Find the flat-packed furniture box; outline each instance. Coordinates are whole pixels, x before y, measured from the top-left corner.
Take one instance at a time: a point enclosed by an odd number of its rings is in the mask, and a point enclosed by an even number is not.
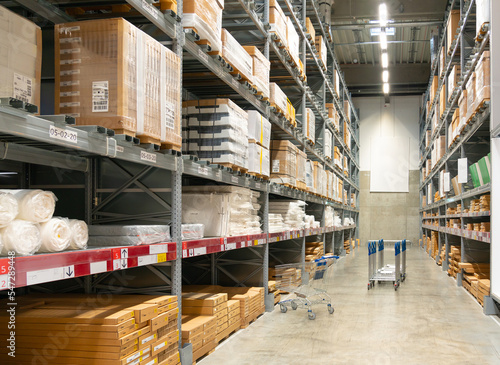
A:
[[[306,168],[307,154],[303,151],[297,148],[296,176],[296,183],[298,188],[305,190],[307,189],[306,178]]]
[[[268,149],[270,148],[271,123],[257,111],[253,110],[247,111],[248,117],[248,140],[256,143]]]
[[[459,128],[458,126],[459,132],[460,132],[467,123],[468,119],[467,120],[468,108],[467,99],[468,90],[464,89],[458,101],[459,107]]]
[[[225,164],[233,169],[248,170],[248,114],[232,101],[228,99],[204,99],[183,102],[183,152],[196,155],[200,159],[215,164]]]
[[[122,18],[95,20],[55,25],[55,114],[68,114],[76,117],[76,125],[98,125],[112,129],[119,133],[131,134],[139,137],[146,143],[164,143],[173,145],[179,148],[181,144],[180,117],[180,61],[178,56],[157,41]]]
[[[204,44],[204,41],[208,41],[211,47],[212,51],[217,52],[222,51],[221,33],[222,27],[222,13],[224,6],[224,1],[206,0],[185,0],[183,3],[183,24],[184,28],[194,29]]]
[[[343,155],[340,151],[340,150],[337,146],[334,146],[334,164],[340,169],[344,168],[342,166]]]
[[[54,339],[64,342],[64,347],[58,349],[57,356],[50,358],[50,363],[59,364],[76,364],[80,365],[93,364],[118,365],[151,361],[155,357],[178,357],[178,345],[179,333],[177,329],[178,317],[177,297],[168,295],[164,296],[135,295],[127,296],[116,295],[102,303],[102,298],[95,295],[68,294],[48,295],[35,294],[17,298],[24,308],[16,311],[16,355],[14,363],[29,363],[44,359],[44,349],[54,344]],[[169,308],[166,312],[160,313],[162,307]],[[0,350],[3,355],[6,350]]]
[[[314,45],[319,54],[320,58],[320,60],[325,68],[327,67],[327,48],[324,40],[322,36],[321,35],[315,37],[315,43]]]
[[[270,33],[274,34],[278,38],[282,44],[282,47],[287,47],[287,19],[277,0],[269,0],[269,17]]]
[[[273,106],[277,108],[281,113],[286,114],[287,110],[287,97],[286,95],[276,83],[271,83],[269,84],[270,90],[270,98],[271,106]]]
[[[217,333],[217,316],[186,315],[182,315],[182,344],[191,343],[193,350],[193,360],[196,360],[214,349],[217,345],[216,337]]]
[[[347,123],[347,122],[344,121],[344,142],[349,150],[351,149],[351,135],[349,127]]]
[[[312,109],[308,108],[306,108],[306,120],[304,124],[304,128],[303,132],[308,141],[312,144],[315,144],[315,115]]]
[[[40,107],[40,93],[42,50],[42,33],[40,28],[32,22],[0,5],[0,97],[11,97]]]
[[[348,120],[346,120],[349,124],[351,120],[351,109],[350,104],[348,100],[344,100],[344,112],[347,119]]]
[[[458,36],[456,32],[459,25],[460,19],[460,10],[452,10],[449,17],[447,27],[447,44],[446,46],[448,50],[449,50],[455,37]],[[460,47],[457,48],[458,52],[460,51]]]
[[[453,91],[457,85],[461,75],[461,69],[460,65],[454,65],[450,74],[449,75],[447,80],[448,84],[448,100],[450,99],[453,93]]]
[[[476,109],[485,101],[490,99],[490,51],[484,51],[476,67],[475,96],[475,102],[474,109]]]
[[[431,104],[434,100],[436,95],[437,95],[439,83],[439,79],[438,76],[434,76],[433,79],[431,86],[430,93],[430,102]]]
[[[331,161],[332,159],[332,149],[333,151],[332,144],[332,135],[331,131],[326,128],[325,129],[324,135],[323,152],[324,154],[327,159]]]
[[[340,117],[333,103],[328,103],[324,105],[328,112],[328,116],[331,122],[335,128],[337,132],[340,130]]]
[[[299,47],[300,43],[300,39],[298,34],[294,26],[293,20],[289,17],[287,17],[287,44],[289,52],[293,62],[296,66],[296,67],[300,68]]]
[[[314,27],[310,18],[308,17],[306,17],[306,33],[309,34],[311,43],[314,44],[316,36],[316,33]]]
[[[249,142],[248,147],[248,172],[254,174],[265,177],[269,177],[270,173],[270,152],[267,148],[263,147],[257,143]]]
[[[258,93],[261,93],[264,98],[269,98],[270,96],[269,82],[270,68],[270,61],[266,59],[264,55],[260,52],[258,48],[254,46],[242,46],[252,58],[253,64],[253,77],[252,82],[257,89]]]
[[[243,79],[248,81],[253,82],[253,59],[244,48],[238,42],[231,34],[227,29],[222,29],[222,55],[225,60],[233,67],[233,73],[239,73]]]
[[[296,187],[296,174],[297,152],[297,148],[291,141],[285,140],[271,140],[271,181],[282,184],[288,184]]]
[[[468,123],[475,112],[476,100],[476,73],[474,72],[473,71],[472,75],[467,82],[466,86],[467,96],[467,111],[465,115],[466,115],[466,124]]]
[[[446,89],[447,91],[446,84],[441,88],[440,92],[439,105],[439,117],[440,119],[443,115],[446,109],[446,99],[447,101],[446,94]]]

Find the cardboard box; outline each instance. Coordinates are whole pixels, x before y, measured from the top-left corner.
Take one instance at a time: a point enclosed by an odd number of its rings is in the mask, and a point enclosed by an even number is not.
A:
[[[299,67],[299,51],[300,39],[298,34],[294,26],[294,23],[290,17],[287,17],[287,45],[289,53],[295,65]]]
[[[460,10],[452,10],[449,17],[446,30],[447,34],[447,42],[446,46],[448,50],[449,50],[455,37],[457,36],[457,30],[459,26],[460,16]]]
[[[461,76],[461,69],[460,65],[454,65],[451,72],[448,77],[447,79],[448,93],[448,100],[450,99],[452,94],[453,94],[453,91],[457,85],[458,82]]]
[[[276,0],[269,0],[269,17],[270,33],[274,34],[277,38],[283,45],[283,47],[287,47],[287,19],[280,6]]]
[[[476,75],[473,71],[472,75],[467,82],[466,86],[467,96],[467,110],[466,117],[467,121],[471,118],[474,113],[476,109]]]
[[[260,52],[258,48],[254,46],[242,46],[252,58],[253,64],[253,77],[252,82],[257,87],[258,92],[261,92],[264,98],[269,98],[270,94],[269,85],[270,65],[270,61],[266,59],[264,55]]]
[[[296,178],[297,148],[291,141],[285,140],[271,140],[271,180],[280,183],[285,183],[296,186]]]
[[[303,132],[306,138],[313,144],[315,144],[315,115],[312,109],[308,108],[306,108],[306,120],[304,124],[304,128]]]
[[[480,58],[478,63],[476,67],[475,94],[476,106],[478,106],[484,101],[490,99],[490,80],[491,76],[490,69],[490,51],[484,51]]]
[[[266,177],[270,177],[270,153],[268,149],[261,146],[255,143],[249,142],[248,147],[248,173],[258,174]]]
[[[462,129],[466,124],[468,120],[467,118],[468,112],[467,96],[468,90],[466,89],[464,90],[463,90],[458,102],[459,106],[459,126],[458,128],[460,132]]]
[[[310,40],[312,44],[314,44],[316,36],[316,33],[314,27],[310,18],[308,17],[306,17],[306,33],[310,35]]]
[[[438,76],[434,76],[433,79],[431,86],[430,93],[430,102],[431,104],[434,100],[436,95],[437,95],[438,89],[439,80]]]
[[[347,119],[347,122],[350,123],[351,117],[351,109],[350,104],[348,100],[344,100],[344,112]]]
[[[304,186],[298,186],[301,184],[305,184],[306,182],[306,168],[307,154],[303,151],[297,148],[296,151],[296,182],[298,187],[300,187],[304,188]]]
[[[182,306],[201,307],[208,307],[210,306],[215,307],[223,304],[227,302],[228,298],[227,293],[219,293],[215,294],[211,293],[183,293],[182,298]]]
[[[316,36],[314,45],[319,54],[320,60],[325,68],[327,67],[327,47],[325,42],[322,36]]]
[[[0,6],[0,92],[0,97],[12,97],[34,105],[40,106],[41,67],[42,57],[42,33],[40,28],[34,23],[2,6]]]
[[[325,129],[324,135],[323,152],[324,154],[327,159],[332,160],[332,133],[326,127]]]
[[[270,102],[276,107],[284,114],[286,113],[287,109],[287,97],[286,95],[276,83],[271,83],[269,84],[270,88]]]
[[[182,339],[189,338],[197,334],[202,333],[207,329],[216,325],[216,316],[194,316],[182,315]]]
[[[235,72],[237,71],[242,77],[243,79],[248,81],[253,82],[253,59],[247,52],[230,33],[230,32],[225,29],[222,29],[222,54],[224,58],[233,68]]]
[[[130,307],[130,309],[134,311],[134,313],[135,319],[137,323],[141,323],[146,322],[151,319],[157,316],[158,312],[158,305],[156,304],[149,304],[145,303]]]

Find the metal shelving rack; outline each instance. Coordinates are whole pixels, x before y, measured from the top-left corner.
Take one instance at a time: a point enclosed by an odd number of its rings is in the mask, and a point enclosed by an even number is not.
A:
[[[420,120],[421,130],[420,146],[421,160],[419,166],[421,173],[420,195],[421,201],[421,237],[430,236],[431,231],[438,232],[438,253],[444,246],[446,258],[441,265],[444,272],[449,269],[448,256],[452,244],[460,246],[462,254],[461,262],[471,262],[488,260],[490,256],[490,246],[493,242],[490,233],[467,231],[464,221],[478,218],[482,220],[489,219],[491,212],[451,214],[447,214],[447,209],[461,203],[462,211],[470,200],[491,192],[494,185],[490,183],[474,189],[469,189],[461,194],[454,196],[453,189],[440,200],[431,204],[423,203],[423,197],[427,199],[440,189],[439,171],[451,172],[451,177],[458,175],[457,159],[469,157],[469,164],[488,154],[489,150],[491,107],[489,99],[477,112],[454,141],[449,141],[448,128],[451,123],[453,114],[458,107],[458,101],[468,81],[472,76],[481,54],[490,47],[490,30],[478,41],[474,41],[476,28],[475,15],[476,0],[450,0],[441,35],[438,51],[432,64],[431,73],[428,90],[424,96]],[[429,157],[435,141],[442,135],[446,136],[446,153],[434,166],[429,174],[424,178],[423,171],[426,161]],[[451,44],[447,44],[446,27],[452,10],[460,10],[460,21],[454,38]],[[426,132],[431,129],[433,113],[439,113],[437,105],[441,91],[446,93],[446,107],[431,135],[428,145],[426,145]],[[447,80],[454,65],[461,65],[461,76],[452,92],[448,94]],[[438,76],[438,91],[433,100],[430,100],[431,86],[434,76]],[[461,228],[446,227],[446,219],[461,219]],[[485,297],[485,313],[491,313],[490,297]],[[457,275],[457,285],[462,286],[463,271]],[[444,68],[439,66],[442,51],[444,53]],[[425,104],[429,100],[431,106],[426,113]],[[437,219],[439,225],[433,225]],[[440,256],[436,255],[436,263]]]
[[[319,162],[343,180],[348,196],[348,202],[339,202],[199,161],[194,156],[184,156],[174,151],[157,151],[154,145],[139,145],[137,140],[100,127],[81,127],[72,125],[71,120],[63,116],[35,116],[24,110],[25,105],[2,99],[0,103],[1,166],[8,171],[16,171],[18,175],[8,180],[8,187],[35,187],[53,189],[62,195],[75,194],[81,201],[74,207],[65,207],[68,216],[80,207],[87,223],[127,223],[170,222],[172,242],[135,247],[117,247],[28,256],[17,259],[18,287],[44,285],[46,290],[61,291],[60,279],[73,279],[70,284],[65,284],[65,290],[81,288],[90,293],[101,287],[107,277],[123,270],[143,267],[165,283],[162,287],[177,295],[181,295],[183,276],[190,268],[190,259],[202,258],[207,260],[212,283],[218,283],[219,273],[227,273],[239,286],[247,283],[248,272],[228,274],[227,263],[249,261],[252,265],[252,273],[259,272],[258,283],[267,289],[269,256],[277,254],[269,252],[277,242],[290,242],[298,248],[299,260],[305,260],[306,237],[320,237],[333,252],[343,254],[343,240],[358,238],[359,164],[359,121],[328,35],[329,25],[321,22],[318,1],[303,0],[299,3],[286,0],[278,1],[283,10],[290,16],[300,37],[301,59],[308,78],[313,77],[322,81],[313,89],[291,64],[287,52],[279,48],[269,32],[269,0],[257,4],[249,0],[226,1],[226,6],[241,11],[240,19],[245,17],[244,37],[252,37],[267,58],[273,60],[272,79],[274,71],[284,73],[293,85],[284,88],[297,110],[298,128],[294,128],[249,87],[230,74],[225,61],[219,56],[210,56],[208,47],[196,44],[198,35],[182,28],[182,1],[177,2],[177,13],[170,11],[162,13],[148,0],[126,0],[143,18],[139,21],[144,30],[160,36],[161,40],[183,59],[183,73],[201,69],[212,73],[211,77],[222,85],[223,91],[193,90],[185,79],[180,95],[212,96],[222,93],[243,107],[257,109],[273,123],[273,137],[289,139],[307,154],[308,158]],[[261,192],[263,235],[209,238],[182,242],[181,234],[182,185],[190,181],[206,183],[220,183],[249,188]],[[309,209],[322,223],[322,228],[268,234],[268,206],[270,197],[306,200]],[[7,5],[20,5],[30,16],[53,24],[75,21],[63,11],[73,1],[65,0],[56,2],[20,0]],[[333,142],[348,159],[349,176],[324,157],[322,143],[325,128],[332,132]],[[310,16],[317,32],[325,38],[328,54],[326,68],[322,65],[316,48],[308,39],[305,28],[305,16]],[[317,144],[313,146],[307,142],[300,128],[306,107],[311,107],[316,117]],[[324,209],[327,205],[341,212],[342,223],[347,216],[355,221],[354,226],[324,227]],[[347,148],[343,138],[343,121],[347,119],[343,104],[346,99],[351,107],[351,121],[347,124],[351,134],[351,150]],[[332,102],[340,115],[340,131],[335,130],[325,109],[325,102]],[[51,138],[50,131],[54,127],[63,129],[75,136],[75,141]],[[335,71],[340,75],[340,91],[338,96],[333,87]],[[272,294],[266,297],[266,310],[273,310]],[[355,195],[357,207],[350,207],[351,194]],[[0,259],[0,270],[7,267],[7,259]],[[155,292],[158,288],[143,288],[141,292]],[[189,359],[189,350],[184,350],[183,359]],[[223,15],[224,26],[238,25],[225,22]],[[51,173],[56,177],[52,180],[46,177]],[[112,292],[114,286],[106,286]]]

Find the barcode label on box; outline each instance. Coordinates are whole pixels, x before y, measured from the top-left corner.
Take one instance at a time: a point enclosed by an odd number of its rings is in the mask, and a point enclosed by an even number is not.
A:
[[[145,161],[156,163],[156,154],[152,153],[144,152],[146,151],[141,151],[140,158]]]
[[[280,169],[280,160],[273,160],[272,163],[272,172],[275,173],[279,173]]]
[[[60,63],[62,65],[80,64],[81,64],[81,59],[70,59],[68,60],[61,60]]]
[[[49,128],[49,136],[52,138],[62,140],[67,142],[76,143],[78,142],[77,137],[77,133],[75,132],[60,128],[51,125]]]
[[[60,76],[67,76],[80,74],[80,69],[75,69],[73,70],[65,70],[60,72]]]
[[[80,26],[74,26],[70,27],[62,27],[59,29],[59,33],[62,34],[70,34],[72,32],[76,31],[80,31]]]
[[[80,102],[68,102],[66,103],[60,103],[60,108],[65,108],[78,107],[80,106]]]
[[[28,103],[32,103],[33,93],[33,83],[32,79],[26,76],[16,73],[14,73],[13,87],[14,93],[13,97],[20,100]]]
[[[145,0],[142,0],[142,6],[144,10],[145,10],[156,19],[158,19],[158,13],[155,7],[150,4]]]
[[[60,86],[62,87],[69,86],[76,86],[80,85],[80,81],[78,80],[76,81],[66,81],[60,82]]]
[[[108,112],[109,108],[109,81],[97,81],[92,83],[92,112]]]
[[[171,103],[167,102],[165,104],[165,118],[166,128],[173,130],[175,130],[175,121],[176,123],[175,114],[175,105]]]
[[[60,40],[60,44],[69,43],[76,43],[81,42],[81,37],[72,37],[68,38],[61,38]]]
[[[73,91],[71,92],[61,92],[60,95],[61,97],[65,97],[78,96],[80,95],[80,92],[78,91]]]
[[[74,54],[79,53],[81,52],[81,48],[70,48],[66,49],[62,49],[60,50],[60,54]]]

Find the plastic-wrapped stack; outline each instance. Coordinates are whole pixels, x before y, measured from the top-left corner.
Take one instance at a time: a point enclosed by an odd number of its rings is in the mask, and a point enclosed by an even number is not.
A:
[[[284,47],[287,47],[287,18],[283,12],[277,0],[269,0],[269,13],[270,33],[274,34],[277,39],[279,39]]]
[[[287,30],[287,43],[289,52],[293,62],[298,68],[300,64],[299,59],[299,49],[300,39],[298,34],[294,26],[294,24],[291,18],[287,16],[286,32]]]
[[[327,50],[325,42],[322,36],[320,35],[315,37],[315,46],[319,54],[321,62],[322,62],[324,67],[326,68],[327,64]]]
[[[252,58],[244,48],[238,42],[230,33],[227,29],[222,29],[222,53],[223,57],[233,68],[233,73],[239,73],[243,80],[247,80],[252,82],[253,78],[253,62]]]
[[[248,167],[248,172],[254,174],[269,177],[270,173],[270,153],[269,149],[270,145],[271,123],[258,112],[254,110],[250,110],[248,113],[248,158],[249,162]]]
[[[342,221],[339,215],[335,211],[334,215],[333,224],[334,227],[341,227],[342,225]]]
[[[326,206],[325,209],[325,227],[333,227],[334,225],[334,211],[333,207],[329,206]]]
[[[325,128],[324,137],[323,152],[326,158],[331,161],[332,159],[332,134],[330,130],[326,129]]]
[[[333,103],[326,103],[325,106],[328,112],[328,116],[330,120],[330,123],[333,125],[337,132],[339,132],[340,128],[340,116]]]
[[[183,24],[184,28],[194,29],[199,36],[201,40],[208,40],[210,44],[212,51],[221,51],[222,47],[221,37],[222,21],[222,13],[224,6],[224,1],[206,0],[185,0],[183,3]]]
[[[269,84],[270,90],[270,100],[271,106],[275,107],[280,112],[285,115],[287,114],[287,97],[286,95],[276,83],[271,83]]]
[[[188,224],[204,224],[205,228],[205,236],[212,237],[219,237],[243,235],[249,235],[262,233],[260,216],[258,215],[260,207],[258,200],[260,193],[249,189],[232,186],[208,186],[189,186],[183,188],[183,202],[182,211],[183,223]]]
[[[297,188],[304,190],[308,189],[307,188],[306,179],[306,168],[307,154],[303,151],[297,148],[296,177],[296,183]]]
[[[19,255],[31,255],[37,252],[57,252],[69,249],[82,249],[86,248],[88,237],[87,227],[84,221],[70,220],[66,218],[53,217],[56,204],[56,197],[52,192],[35,189],[33,190],[27,189],[25,190],[0,190],[0,252],[4,255],[11,251]]]
[[[304,128],[303,132],[305,136],[310,143],[315,144],[315,115],[311,108],[306,108],[306,121],[304,124]]]
[[[182,240],[187,240],[200,239],[204,237],[204,228],[205,228],[204,224],[182,224]]]
[[[150,36],[122,18],[83,21],[74,23],[58,24],[55,28],[55,85],[56,89],[55,106],[55,114],[69,114],[75,116],[77,125],[100,125],[122,134],[136,134],[144,143],[169,144],[181,147],[181,117],[179,104],[180,70],[180,58],[174,53]]]
[[[269,214],[269,233],[275,233],[279,232],[288,231],[290,230],[290,227],[284,223],[284,220],[282,214]]]
[[[269,85],[270,61],[259,51],[257,47],[253,46],[242,46],[252,58],[253,64],[253,78],[252,82],[256,88],[259,94],[260,92],[264,98],[269,98],[270,94]]]
[[[308,229],[320,228],[321,224],[319,221],[316,221],[314,216],[312,215],[306,215],[305,218],[305,228]]]
[[[308,191],[314,193],[316,192],[315,188],[314,179],[314,170],[313,161],[307,159],[306,164],[306,184]]]
[[[288,184],[296,187],[297,163],[297,148],[291,141],[285,140],[273,140],[271,143],[271,181],[281,184]]]
[[[92,225],[89,228],[90,239],[89,237],[89,246],[105,247],[112,246],[126,246],[143,245],[168,242],[170,241],[170,226],[166,225],[130,225],[126,226],[110,225]]]
[[[229,99],[203,99],[183,102],[183,153],[195,155],[201,160],[205,160],[215,164],[226,164],[243,169],[248,169],[248,114]]]
[[[281,214],[288,229],[294,230],[297,229],[303,229],[305,216],[304,208],[306,204],[304,201],[296,200],[278,200],[274,201],[269,201],[269,214]]]

